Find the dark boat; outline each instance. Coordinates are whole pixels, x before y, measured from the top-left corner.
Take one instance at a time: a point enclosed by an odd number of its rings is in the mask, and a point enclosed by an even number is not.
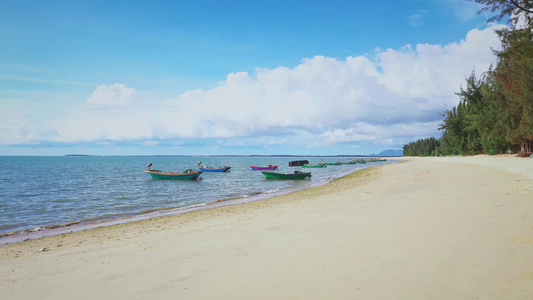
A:
[[[309,164],[309,160],[297,160],[295,161],[289,161],[289,167],[300,167],[306,164]]]

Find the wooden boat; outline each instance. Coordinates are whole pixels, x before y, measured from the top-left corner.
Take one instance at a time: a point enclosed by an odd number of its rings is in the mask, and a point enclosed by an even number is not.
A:
[[[321,161],[319,164],[320,165],[326,165],[324,166],[331,165],[340,165],[342,164],[340,160],[337,162],[331,163],[333,162],[324,162],[324,161],[322,158]]]
[[[370,158],[365,160],[368,162],[375,162],[386,161],[386,159]]]
[[[204,166],[203,167],[199,167],[200,170],[206,172],[227,172],[229,171],[231,167],[229,166],[221,166],[217,168],[212,168]]]
[[[301,166],[304,168],[321,168],[328,167],[324,164],[305,164]]]
[[[329,162],[325,162],[324,165],[342,165],[342,162],[337,162],[333,163]]]
[[[311,173],[309,172],[294,171],[294,173],[279,173],[271,171],[269,171],[261,170],[262,174],[266,177],[266,179],[290,179],[294,180],[309,179],[311,178]]]
[[[187,170],[183,172],[170,172],[150,169],[152,164],[150,162],[147,169],[143,171],[147,173],[154,179],[163,180],[202,180],[201,174],[204,172],[200,171],[195,171],[191,169]]]
[[[347,164],[350,165],[359,163],[357,161],[352,159],[348,159],[348,162],[342,162],[343,165]]]
[[[270,165],[266,167],[254,166],[248,166],[254,170],[275,170],[279,167],[277,166]]]
[[[300,167],[304,165],[305,164],[309,164],[309,160],[298,160],[294,161],[289,161],[289,167]]]

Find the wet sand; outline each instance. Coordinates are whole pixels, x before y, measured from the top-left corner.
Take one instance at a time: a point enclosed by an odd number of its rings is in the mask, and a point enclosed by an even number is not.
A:
[[[336,180],[326,185],[269,199],[142,221],[53,236],[0,246],[0,299],[308,299],[533,299],[533,160],[503,155],[441,158],[405,158],[406,162],[367,169]]]

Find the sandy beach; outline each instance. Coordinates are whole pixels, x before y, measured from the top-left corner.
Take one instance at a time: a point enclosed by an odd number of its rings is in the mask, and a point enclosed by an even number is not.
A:
[[[403,158],[404,162],[367,169],[336,180],[326,185],[269,199],[142,221],[53,236],[0,246],[0,299],[533,299],[533,159],[503,155],[435,158]]]

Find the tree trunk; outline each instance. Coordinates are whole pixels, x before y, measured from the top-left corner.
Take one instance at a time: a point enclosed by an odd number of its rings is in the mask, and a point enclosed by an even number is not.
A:
[[[521,144],[520,147],[520,154],[523,158],[524,157],[531,155],[533,152],[533,140],[524,139]]]

